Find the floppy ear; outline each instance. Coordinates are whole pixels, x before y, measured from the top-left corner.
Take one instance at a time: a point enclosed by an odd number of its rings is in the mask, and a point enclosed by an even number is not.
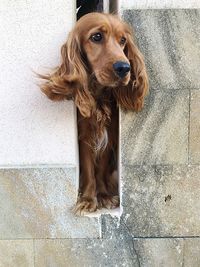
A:
[[[127,37],[127,43],[124,51],[126,55],[129,60],[131,67],[131,76],[130,81],[128,85],[124,87],[118,88],[116,92],[117,94],[117,100],[120,105],[125,109],[130,110],[140,111],[143,107],[144,103],[144,98],[147,93],[148,89],[148,78],[144,61],[143,56],[137,47],[134,43],[133,38],[133,36],[129,33]]]
[[[48,75],[39,75],[39,77],[46,80],[46,82],[40,86],[42,92],[46,94],[51,100],[60,100],[69,99],[73,99],[80,112],[84,117],[90,117],[95,103],[93,98],[89,91],[88,86],[88,77],[87,68],[84,63],[83,54],[81,50],[81,45],[78,37],[73,30],[69,35],[66,43],[62,46],[61,51],[61,64],[54,71],[54,72]]]

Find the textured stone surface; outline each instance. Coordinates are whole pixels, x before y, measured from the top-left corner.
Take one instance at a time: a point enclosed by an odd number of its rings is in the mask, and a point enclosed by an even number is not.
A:
[[[136,37],[139,46],[144,55],[148,70],[150,81],[151,89],[165,90],[170,89],[200,89],[200,37],[200,10],[185,10],[124,10],[123,15],[124,19],[135,29]]]
[[[74,240],[57,240],[49,241],[39,240],[35,242],[35,249],[36,253],[35,258],[35,267],[57,266],[61,267],[70,266],[76,267],[83,266],[110,266],[141,267],[155,267],[166,266],[181,267],[183,263],[183,239],[146,239],[148,240],[140,239],[129,239],[123,239],[95,240],[87,239],[83,240],[78,239]]]
[[[73,166],[77,165],[77,153],[76,116],[74,107],[72,102],[54,103],[43,96],[37,85],[39,82],[33,71],[41,73],[49,72],[49,68],[54,68],[60,63],[60,47],[65,42],[68,33],[74,23],[75,11],[75,1],[69,1],[61,0],[56,5],[54,0],[31,1],[27,0],[14,1],[0,0],[0,34],[1,38],[0,47],[0,90],[1,94],[0,101],[0,167],[10,167],[22,165],[55,164]]]
[[[131,237],[142,237],[191,236],[200,236],[200,209],[199,211],[200,201],[199,197],[200,193],[200,181],[199,177],[200,171],[200,166],[192,166],[188,167],[184,166],[177,167],[168,165],[170,166],[140,166],[142,167],[125,166],[122,171],[123,193],[122,199],[123,211],[123,215],[120,222],[107,218],[108,221],[105,220],[102,228],[104,238],[109,237],[123,235],[126,229]]]
[[[199,267],[200,265],[200,239],[198,238],[194,238],[196,239],[186,239],[184,242],[184,266],[187,267]]]
[[[24,170],[0,171],[0,238],[45,238],[38,240],[34,240],[34,251],[35,267],[97,266],[154,267],[200,267],[200,238],[195,238],[200,236],[200,191],[199,140],[199,79],[196,75],[196,68],[194,68],[194,76],[190,85],[188,79],[190,70],[184,79],[181,72],[192,66],[189,60],[190,67],[180,59],[181,63],[176,70],[169,72],[169,65],[164,62],[163,73],[153,81],[156,89],[146,100],[145,110],[138,114],[130,112],[121,114],[122,146],[122,178],[123,192],[122,196],[123,214],[120,219],[105,214],[102,219],[102,225],[97,218],[76,218],[71,214],[70,207],[75,203],[77,191],[74,169]],[[4,267],[33,266],[33,256],[32,241],[14,241],[0,240],[0,266]],[[196,25],[196,10],[167,11],[161,16],[170,18],[172,30],[178,41],[183,30],[183,23],[191,26],[191,35],[199,29]],[[134,11],[138,25],[152,25],[152,17],[147,14],[155,12],[155,29],[158,25],[157,20],[159,11]],[[180,52],[188,58],[190,49],[194,49],[193,68],[199,62],[198,54],[195,48],[198,43],[194,37],[191,44]],[[165,40],[163,54],[170,52],[170,45]],[[153,70],[159,69],[157,58],[152,65]],[[190,42],[190,34],[187,39],[184,35],[181,41]],[[188,165],[188,138],[189,140],[189,162],[196,165]],[[160,27],[160,34],[164,35],[165,31]],[[164,44],[156,39],[158,46]],[[152,75],[157,75],[156,71],[152,71]],[[191,103],[189,103],[189,96],[191,92]],[[99,239],[101,230],[103,239]],[[173,60],[177,65],[177,57]],[[47,238],[63,238],[51,240]],[[190,20],[186,15],[191,14]],[[174,31],[175,25],[179,30]],[[155,37],[159,35],[155,30]],[[189,117],[189,105],[191,111]],[[138,14],[142,19],[137,18]]]
[[[120,221],[116,221],[105,216],[102,229],[104,237],[120,236],[137,237],[196,236],[200,235],[199,189],[200,157],[199,135],[200,131],[199,121],[200,57],[200,23],[200,10],[126,10],[122,13],[126,20],[134,26],[138,43],[145,56],[150,76],[151,92],[146,101],[144,110],[137,114],[130,112],[121,112],[121,148],[122,170],[122,195],[123,215]],[[189,163],[195,163],[197,166],[190,166]]]
[[[145,239],[147,240],[141,239],[136,239],[136,241],[134,241],[135,246],[135,251],[137,252],[140,265],[138,266],[149,267],[169,267],[167,266],[174,267],[182,267],[183,265],[183,239]]]
[[[129,9],[156,9],[161,8],[165,9],[182,8],[200,8],[200,2],[197,0],[175,0],[177,1],[171,0],[162,0],[164,1],[156,0],[121,0],[120,3],[120,10]]]
[[[189,112],[189,92],[186,90],[176,90],[178,91],[158,92],[152,92],[146,101],[145,107],[143,111],[137,114],[132,112],[122,113],[121,126],[121,140],[122,160],[122,164],[130,165],[153,164],[187,164],[188,160],[188,134]]]
[[[76,174],[74,169],[26,169],[22,170],[0,170],[0,239],[31,238],[78,238],[89,237],[97,238],[100,234],[100,222],[98,218],[79,217],[75,217],[71,209],[76,202],[77,188]]]
[[[138,265],[137,256],[134,252],[134,248],[132,248],[132,241],[115,239],[114,240],[82,239],[76,239],[72,240],[39,240],[35,242],[35,267],[60,266],[58,267],[74,266],[72,267],[89,266],[106,266],[110,267],[119,266],[131,267],[132,266],[136,267],[140,265]]]
[[[0,240],[0,267],[34,267],[34,260],[33,241],[31,240]]]
[[[190,114],[190,140],[190,163],[191,163],[195,164],[200,163],[200,92],[198,91],[192,91],[191,94]]]

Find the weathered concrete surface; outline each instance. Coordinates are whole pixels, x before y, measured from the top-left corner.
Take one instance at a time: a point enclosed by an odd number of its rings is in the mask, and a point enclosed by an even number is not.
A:
[[[166,90],[173,89],[171,90],[180,89],[200,89],[200,28],[200,10],[124,10],[123,15],[124,19],[135,29],[135,33],[138,44],[145,57],[146,62],[149,74],[151,89]]]
[[[70,169],[32,169],[10,170],[0,170],[0,239],[33,238],[83,238],[87,237],[96,238],[100,237],[100,223],[99,218],[75,217],[72,211],[72,207],[76,202],[76,198],[78,190],[77,187],[75,168]]]

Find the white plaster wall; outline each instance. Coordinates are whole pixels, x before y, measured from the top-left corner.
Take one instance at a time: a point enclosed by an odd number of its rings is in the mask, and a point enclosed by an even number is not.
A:
[[[123,9],[132,9],[130,8],[139,9],[147,9],[151,8],[153,9],[172,8],[200,8],[200,0],[119,0],[120,2],[120,7]]]
[[[54,103],[43,96],[36,84],[38,82],[32,70],[44,73],[47,71],[46,67],[54,67],[59,63],[60,57],[60,48],[75,20],[75,1],[56,0],[1,0],[0,3],[0,115],[0,167],[6,167],[32,165],[62,165],[73,166],[77,164],[77,150],[75,114],[75,109],[72,102]]]

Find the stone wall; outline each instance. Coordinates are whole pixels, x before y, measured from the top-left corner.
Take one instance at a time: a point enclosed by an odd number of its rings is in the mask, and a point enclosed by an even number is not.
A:
[[[76,199],[77,189],[77,169],[74,165],[64,168],[24,169],[0,170],[0,266],[25,267],[107,266],[154,267],[158,266],[187,267],[200,267],[200,202],[199,198],[200,190],[200,122],[199,116],[200,82],[199,74],[200,70],[200,13],[198,9],[158,10],[134,10],[124,6],[121,10],[123,18],[135,29],[136,40],[145,57],[150,80],[150,92],[146,99],[145,107],[143,111],[137,114],[130,112],[121,112],[121,131],[122,199],[123,213],[119,220],[116,216],[104,215],[97,217],[89,217],[77,218],[72,215],[71,208]]]

